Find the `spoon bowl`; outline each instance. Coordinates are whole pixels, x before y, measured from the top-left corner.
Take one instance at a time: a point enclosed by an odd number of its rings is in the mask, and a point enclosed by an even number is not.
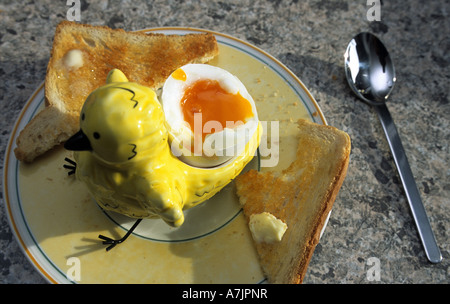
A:
[[[364,33],[359,34],[352,39],[345,54],[345,70],[347,79],[350,86],[354,93],[370,105],[380,105],[385,103],[394,86],[396,79],[394,66],[388,52],[382,42],[375,36],[369,33]]]
[[[438,263],[442,260],[442,256],[436,241],[419,193],[397,130],[388,109],[385,104],[393,88],[396,81],[395,71],[393,63],[387,50],[381,41],[375,36],[367,32],[363,32],[355,36],[350,42],[344,55],[345,61],[345,73],[350,87],[359,98],[373,107],[378,115],[389,144],[404,189],[428,260],[433,263]]]

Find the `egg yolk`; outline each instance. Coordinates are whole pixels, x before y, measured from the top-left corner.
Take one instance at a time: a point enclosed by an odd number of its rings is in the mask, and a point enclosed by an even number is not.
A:
[[[237,94],[233,94],[226,91],[221,87],[219,82],[214,80],[199,80],[186,89],[180,104],[184,116],[184,120],[190,125],[192,131],[196,130],[194,127],[194,114],[201,113],[202,123],[202,139],[203,141],[208,133],[204,132],[204,126],[209,121],[218,121],[223,128],[220,130],[213,130],[217,133],[227,126],[227,122],[232,122],[234,126],[238,122],[245,123],[246,119],[253,116],[252,106],[248,100],[241,96],[239,92]]]
[[[180,68],[176,70],[172,73],[172,77],[177,80],[185,81],[187,77],[186,78],[186,73]]]

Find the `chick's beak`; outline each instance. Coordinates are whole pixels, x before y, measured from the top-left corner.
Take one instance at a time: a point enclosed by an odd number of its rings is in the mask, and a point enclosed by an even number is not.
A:
[[[64,145],[64,148],[68,150],[77,151],[91,151],[92,149],[90,142],[88,138],[83,132],[81,129],[80,130],[66,141]]]

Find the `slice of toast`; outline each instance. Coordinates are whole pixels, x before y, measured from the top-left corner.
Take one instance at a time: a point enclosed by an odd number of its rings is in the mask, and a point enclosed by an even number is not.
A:
[[[351,144],[348,134],[333,127],[320,125],[303,120],[299,120],[299,139],[296,157],[295,161],[286,169],[279,173],[271,172],[259,172],[251,170],[236,179],[237,193],[245,215],[248,221],[252,214],[268,212],[287,224],[287,229],[281,241],[272,243],[254,242],[259,256],[261,265],[269,283],[301,283],[304,278],[308,264],[315,248],[319,241],[321,231],[346,175],[349,159]]]
[[[215,57],[218,53],[218,46],[214,35],[210,34],[167,35],[154,33],[132,32],[100,26],[94,26],[66,21],[62,21],[56,29],[45,81],[45,97],[46,107],[34,117],[19,135],[16,144],[15,155],[20,161],[30,162],[43,153],[66,140],[79,130],[79,113],[86,98],[93,90],[104,84],[108,73],[112,68],[117,68],[124,72],[129,80],[156,89],[160,88],[171,73],[178,68],[189,63],[204,63]]]

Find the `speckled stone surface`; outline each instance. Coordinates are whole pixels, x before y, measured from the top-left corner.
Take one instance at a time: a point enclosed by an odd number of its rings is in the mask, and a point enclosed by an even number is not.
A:
[[[317,247],[308,269],[305,283],[450,283],[449,257],[450,171],[449,167],[450,117],[449,93],[450,71],[450,2],[445,0],[419,1],[382,1],[380,21],[368,21],[366,1],[319,0],[293,1],[254,1],[244,0],[222,1],[118,1],[99,0],[95,1],[81,1],[81,22],[131,30],[153,27],[178,26],[204,28],[228,34],[247,41],[263,49],[284,63],[304,82],[318,102],[329,124],[348,132],[352,139],[352,150],[348,174],[334,206],[326,231]],[[66,18],[66,1],[37,0],[33,1],[1,0],[0,5],[0,147],[0,164],[3,170],[4,154],[12,127],[24,103],[44,78],[56,24]],[[424,204],[443,256],[442,264],[430,264],[425,257],[392,156],[376,113],[354,97],[346,82],[343,67],[343,53],[352,36],[361,31],[370,31],[378,35],[387,45],[397,69],[397,82],[389,101],[388,107],[396,123]],[[5,212],[4,204],[0,204],[0,283],[45,283],[40,275],[24,256],[11,232]],[[371,257],[380,261],[380,281],[369,280]]]

